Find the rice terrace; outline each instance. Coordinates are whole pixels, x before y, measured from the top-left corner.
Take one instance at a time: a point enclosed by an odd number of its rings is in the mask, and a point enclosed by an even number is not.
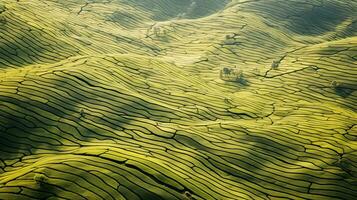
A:
[[[332,199],[357,200],[357,0],[0,0],[0,200],[249,200],[273,200],[296,199],[328,200]]]

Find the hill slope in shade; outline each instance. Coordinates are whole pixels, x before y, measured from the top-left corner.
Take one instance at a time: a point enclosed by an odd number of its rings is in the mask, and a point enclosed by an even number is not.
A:
[[[183,199],[207,200],[214,199],[356,199],[357,193],[357,4],[355,0],[230,0],[185,0],[181,1],[167,0],[144,1],[130,0],[96,1],[60,0],[32,0],[26,1],[1,0],[0,8],[0,199],[94,199],[160,200]],[[223,67],[243,72],[239,81],[226,81],[219,76]]]

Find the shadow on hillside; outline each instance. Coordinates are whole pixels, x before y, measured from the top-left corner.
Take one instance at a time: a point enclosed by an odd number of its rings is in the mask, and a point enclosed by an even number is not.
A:
[[[353,166],[354,158],[350,160],[343,159],[340,170],[333,169],[341,179],[331,179],[317,175],[316,170],[305,168],[298,164],[305,160],[314,163],[322,163],[319,159],[306,152],[302,145],[290,144],[283,144],[279,142],[262,135],[254,134],[234,136],[232,131],[232,136],[236,141],[240,141],[243,145],[236,148],[231,147],[226,149],[223,146],[214,148],[206,146],[199,140],[205,140],[199,136],[191,137],[181,135],[178,133],[175,138],[182,146],[194,149],[203,154],[209,156],[205,160],[213,166],[213,170],[210,166],[209,170],[221,175],[225,178],[240,184],[251,187],[250,192],[262,197],[267,196],[257,186],[276,191],[283,191],[292,194],[314,192],[321,195],[327,195],[324,197],[341,197],[345,199],[352,198],[357,193],[352,190],[354,186],[345,180],[349,179],[352,180],[356,178],[356,166]],[[323,183],[327,187],[324,189],[314,191],[310,188],[309,182],[317,185]],[[325,164],[317,166],[323,168],[330,168],[333,164]],[[208,168],[208,164],[199,163],[197,167]],[[339,157],[336,153],[336,156],[330,158],[332,163]],[[353,169],[354,175],[347,173]],[[329,176],[329,172],[326,171],[324,175]],[[345,189],[349,191],[349,193],[345,193]]]
[[[38,86],[37,91],[42,91],[31,95],[42,95],[41,97],[49,100],[48,104],[15,95],[10,97],[0,96],[0,101],[12,107],[3,106],[0,111],[0,115],[3,120],[0,127],[0,144],[0,151],[3,151],[2,159],[14,159],[22,157],[22,154],[29,155],[37,151],[35,149],[59,150],[66,146],[63,144],[71,144],[76,146],[84,142],[95,140],[126,139],[96,125],[109,127],[113,130],[123,130],[122,125],[129,123],[130,120],[121,117],[120,109],[131,111],[133,103],[119,106],[108,103],[108,99],[102,94],[93,92],[88,85],[86,89],[76,90],[80,83],[85,86],[85,83],[78,82],[78,85],[73,85],[76,83],[61,79],[50,82],[52,88],[57,88],[62,91],[55,91],[43,88],[40,84],[49,85],[47,81],[37,81]],[[103,113],[91,113],[91,109],[82,109],[91,107],[91,105],[95,105],[99,112]],[[19,86],[19,92],[27,92]],[[100,109],[100,106],[106,106],[107,110]],[[32,94],[27,93],[27,96]]]
[[[77,50],[73,46],[68,43],[55,38],[49,34],[49,30],[37,28],[29,25],[14,17],[10,10],[0,14],[0,33],[1,37],[0,48],[0,68],[5,68],[11,65],[14,67],[19,67],[36,63],[53,63],[67,58],[72,54],[76,54]],[[12,27],[16,27],[22,30],[15,29]],[[42,26],[40,21],[38,25]]]
[[[162,0],[142,1],[120,0],[120,2],[131,5],[135,7],[138,7],[147,11],[153,12],[153,19],[157,21],[164,21],[169,20],[173,18],[179,18],[192,19],[199,18],[211,15],[223,9],[231,0],[222,0],[218,1],[214,0],[182,0],[178,1],[168,0]]]
[[[268,0],[266,1],[258,1],[243,5],[242,7],[244,11],[253,12],[258,15],[264,16],[265,19],[271,23],[274,22],[275,25],[282,27],[301,35],[321,35],[334,30],[339,25],[350,16],[354,16],[354,11],[352,6],[348,6],[348,2],[330,1],[314,1],[308,2],[292,1]]]

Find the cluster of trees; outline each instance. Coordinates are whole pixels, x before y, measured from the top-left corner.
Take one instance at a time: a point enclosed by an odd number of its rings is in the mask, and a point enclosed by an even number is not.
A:
[[[170,30],[169,29],[169,24],[157,23],[155,23],[152,27],[147,30],[146,37],[156,38],[157,39],[162,40],[166,40],[168,39],[168,35]]]
[[[157,37],[162,37],[167,35],[167,30],[158,26],[154,26],[156,27],[153,27],[153,34]]]
[[[225,81],[236,82],[243,84],[247,81],[245,80],[244,76],[243,71],[235,68],[224,67],[224,68],[220,70],[220,78]]]
[[[44,174],[36,173],[33,178],[36,183],[36,184],[41,185],[45,184],[47,182],[47,178]]]

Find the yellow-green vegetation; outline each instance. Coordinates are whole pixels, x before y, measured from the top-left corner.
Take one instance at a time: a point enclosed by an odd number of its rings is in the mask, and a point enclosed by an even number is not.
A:
[[[92,200],[105,199],[150,200],[193,199],[197,200],[256,199],[357,199],[357,2],[352,0],[83,0],[0,0],[0,200],[45,199]],[[239,81],[222,78],[224,68],[238,72]]]

